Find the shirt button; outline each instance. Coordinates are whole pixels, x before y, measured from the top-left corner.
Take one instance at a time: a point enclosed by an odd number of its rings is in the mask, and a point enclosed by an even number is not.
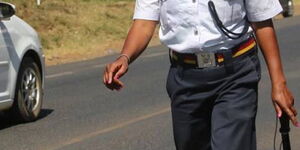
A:
[[[198,35],[198,30],[194,30],[194,35]]]

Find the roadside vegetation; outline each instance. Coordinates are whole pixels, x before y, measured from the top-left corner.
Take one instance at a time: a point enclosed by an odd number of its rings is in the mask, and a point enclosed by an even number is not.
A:
[[[132,20],[132,18],[134,7],[134,0],[41,0],[42,2],[40,6],[36,6],[36,0],[4,0],[15,5],[17,9],[17,15],[35,28],[39,32],[46,56],[46,60],[48,65],[68,62],[72,61],[88,59],[114,53],[120,50],[124,39],[125,38]]]
[[[120,50],[127,33],[132,20],[135,0],[41,0],[42,2],[40,6],[36,6],[36,0],[2,0],[16,5],[18,16],[23,19],[35,28],[39,32],[46,56],[46,61],[47,65],[51,65],[88,59],[94,58],[118,52]],[[158,44],[159,42],[156,34],[151,44]],[[293,0],[299,7],[300,0]]]

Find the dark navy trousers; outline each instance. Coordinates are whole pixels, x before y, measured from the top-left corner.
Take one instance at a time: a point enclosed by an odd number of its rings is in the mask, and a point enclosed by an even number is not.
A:
[[[186,67],[181,65],[172,64],[169,71],[167,82],[167,91],[171,100],[171,105],[175,143],[177,150],[256,150],[256,144],[255,121],[257,109],[257,89],[260,78],[260,63],[257,54],[257,48],[254,48],[255,53],[240,58],[234,59],[225,65],[201,69],[197,68]]]

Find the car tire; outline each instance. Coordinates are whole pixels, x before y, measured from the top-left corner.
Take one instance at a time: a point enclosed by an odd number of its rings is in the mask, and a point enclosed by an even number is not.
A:
[[[11,112],[19,121],[24,122],[29,122],[37,120],[40,112],[41,110],[43,98],[43,92],[41,74],[38,65],[34,61],[33,59],[29,57],[25,57],[20,67],[17,79],[17,81],[13,106]]]
[[[294,5],[292,0],[290,0],[289,2],[288,0],[287,9],[287,10],[282,13],[283,17],[286,17],[284,18],[289,17],[293,16],[294,12]]]

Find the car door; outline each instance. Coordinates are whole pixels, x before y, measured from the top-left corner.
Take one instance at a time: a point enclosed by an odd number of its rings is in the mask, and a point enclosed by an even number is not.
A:
[[[8,85],[9,81],[9,67],[10,59],[8,50],[9,44],[8,45],[5,39],[5,35],[7,35],[8,30],[2,21],[0,21],[0,101],[9,99]]]

